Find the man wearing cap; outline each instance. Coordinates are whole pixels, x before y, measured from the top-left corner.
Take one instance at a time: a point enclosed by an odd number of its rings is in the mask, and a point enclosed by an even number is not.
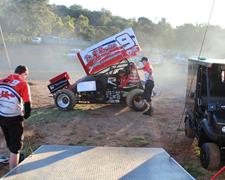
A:
[[[146,104],[147,104],[147,108],[145,112],[142,114],[146,115],[150,115],[151,116],[153,112],[153,110],[151,100],[152,91],[154,87],[154,83],[153,70],[152,65],[148,62],[148,58],[146,57],[142,57],[142,59],[140,60],[143,64],[143,66],[142,68],[138,68],[139,70],[143,70],[144,72],[145,83],[145,87],[144,91],[143,96],[144,99]]]

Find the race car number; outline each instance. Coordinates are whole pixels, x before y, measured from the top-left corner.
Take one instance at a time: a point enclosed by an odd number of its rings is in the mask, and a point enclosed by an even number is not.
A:
[[[125,50],[129,49],[136,45],[132,38],[131,38],[129,34],[125,33],[123,34],[122,34],[119,36],[118,36],[115,38],[116,40],[123,48]]]

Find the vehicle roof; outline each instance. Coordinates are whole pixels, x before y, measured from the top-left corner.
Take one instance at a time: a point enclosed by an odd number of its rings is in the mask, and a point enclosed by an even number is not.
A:
[[[192,57],[188,59],[188,60],[197,64],[202,65],[208,67],[210,67],[214,64],[221,64],[225,65],[225,59],[216,59],[208,58],[196,57]]]

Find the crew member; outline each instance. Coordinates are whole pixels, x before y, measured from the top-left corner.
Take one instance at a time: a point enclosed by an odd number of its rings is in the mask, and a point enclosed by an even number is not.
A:
[[[8,149],[9,148],[10,152],[9,165],[10,169],[14,168],[19,162],[19,151],[21,150],[23,143],[23,121],[29,117],[31,112],[31,97],[29,85],[26,81],[28,74],[28,68],[20,64],[15,70],[14,74],[12,74],[5,78],[0,80],[0,125],[3,131],[5,138]]]
[[[143,66],[142,68],[138,68],[140,71],[140,69],[144,71],[145,83],[145,87],[143,95],[144,100],[147,106],[146,111],[142,114],[146,115],[150,115],[151,116],[153,112],[153,109],[151,100],[152,92],[154,87],[154,83],[153,70],[152,65],[148,62],[148,58],[146,57],[142,57],[142,59],[140,60],[143,64]]]

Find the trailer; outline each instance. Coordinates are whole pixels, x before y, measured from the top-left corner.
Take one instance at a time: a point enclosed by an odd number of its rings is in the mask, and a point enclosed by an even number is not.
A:
[[[2,177],[2,180],[23,180],[46,179],[50,180],[65,179],[88,179],[92,180],[95,179],[99,180],[103,179],[112,180],[117,179],[126,180],[130,179],[135,180],[142,180],[146,179],[155,180],[193,180],[194,178],[181,166],[162,148],[145,148],[123,147],[104,147],[82,146],[47,145],[42,145],[15,168]]]

